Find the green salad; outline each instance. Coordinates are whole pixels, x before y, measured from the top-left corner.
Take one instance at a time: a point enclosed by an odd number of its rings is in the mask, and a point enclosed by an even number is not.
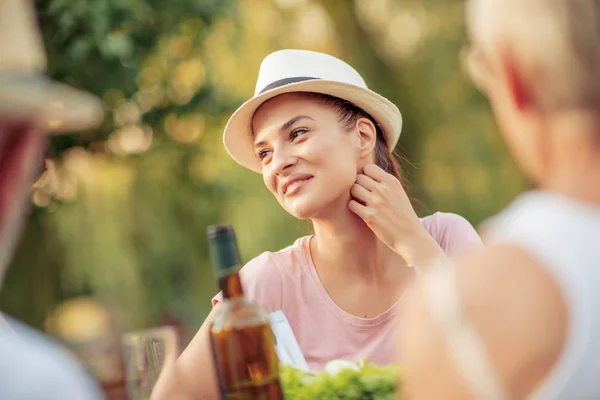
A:
[[[323,371],[315,372],[307,372],[285,365],[281,365],[281,378],[285,400],[318,400],[322,399],[332,400],[336,399],[349,400],[384,400],[399,399],[398,390],[399,367],[395,364],[384,367],[365,362],[353,363],[346,361],[336,360],[328,363]]]

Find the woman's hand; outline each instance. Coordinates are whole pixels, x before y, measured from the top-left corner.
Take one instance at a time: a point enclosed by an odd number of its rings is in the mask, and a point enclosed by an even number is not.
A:
[[[424,228],[414,210],[407,195],[400,182],[393,176],[374,164],[369,164],[364,167],[362,174],[358,174],[357,179],[351,190],[352,199],[349,204],[349,209],[360,217],[377,236],[380,240],[397,253],[402,256],[408,264],[417,267],[440,257],[445,257],[444,252]]]

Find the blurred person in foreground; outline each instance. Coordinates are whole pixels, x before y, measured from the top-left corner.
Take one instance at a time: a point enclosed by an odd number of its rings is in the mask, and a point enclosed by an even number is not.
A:
[[[593,0],[470,0],[468,4],[468,21],[472,44],[464,59],[474,82],[488,98],[497,122],[512,154],[525,174],[536,184],[537,188],[521,195],[503,211],[485,224],[488,248],[467,256],[454,266],[441,262],[416,284],[403,310],[406,321],[399,331],[399,356],[403,364],[403,386],[410,399],[588,399],[600,397],[600,53],[600,2]]]
[[[32,5],[28,0],[0,0],[0,283],[4,276],[19,238],[24,223],[31,185],[42,165],[47,133],[75,131],[92,127],[100,123],[103,117],[103,110],[99,100],[90,95],[51,81],[42,74],[46,61]],[[4,400],[23,399],[72,399],[85,400],[102,398],[100,391],[89,376],[66,351],[43,335],[8,317],[0,315],[0,398]]]

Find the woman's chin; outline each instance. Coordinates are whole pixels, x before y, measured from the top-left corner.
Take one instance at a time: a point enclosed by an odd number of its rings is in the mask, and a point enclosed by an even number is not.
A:
[[[327,216],[331,214],[336,214],[340,207],[344,207],[349,202],[339,198],[333,199],[318,197],[318,201],[312,196],[308,196],[303,199],[293,199],[296,200],[292,202],[290,201],[283,205],[284,209],[290,214],[296,218],[301,220],[318,219],[327,219]]]
[[[318,204],[310,199],[294,199],[294,201],[290,201],[283,205],[285,210],[290,214],[296,218],[302,220],[307,220],[317,216],[322,209],[323,208],[321,204]]]
[[[302,208],[299,208],[295,209],[287,209],[288,213],[289,213],[294,217],[300,220],[308,220],[314,218],[319,213],[314,212],[314,210]]]

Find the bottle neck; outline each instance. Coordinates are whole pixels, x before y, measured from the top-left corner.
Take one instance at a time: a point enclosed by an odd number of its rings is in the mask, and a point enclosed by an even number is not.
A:
[[[244,293],[239,273],[234,273],[227,276],[223,277],[219,279],[219,287],[223,294],[223,299],[232,299],[244,297]]]

